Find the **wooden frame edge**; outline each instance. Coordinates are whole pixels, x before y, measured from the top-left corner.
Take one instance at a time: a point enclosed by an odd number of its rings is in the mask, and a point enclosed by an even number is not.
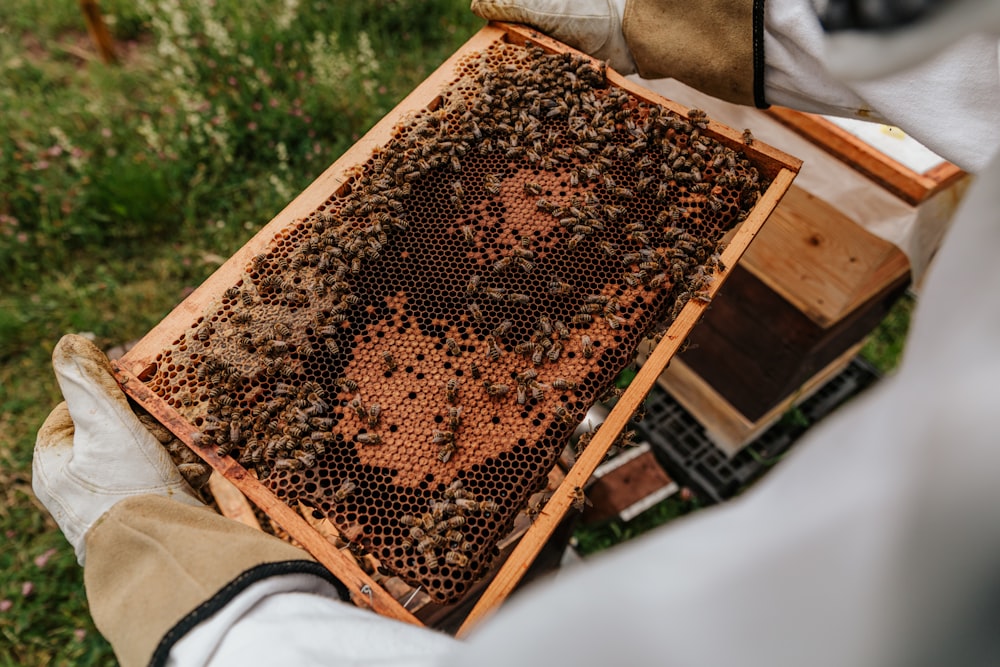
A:
[[[416,625],[422,624],[362,570],[351,557],[344,554],[321,536],[295,510],[279,499],[250,473],[230,457],[219,458],[212,447],[197,446],[198,431],[193,426],[119,362],[111,362],[121,388],[195,453],[280,525],[340,581],[347,587],[353,601],[357,606],[369,608],[381,615]]]

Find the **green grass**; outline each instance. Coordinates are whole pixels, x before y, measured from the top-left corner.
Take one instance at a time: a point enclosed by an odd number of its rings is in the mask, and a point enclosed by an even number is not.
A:
[[[70,548],[30,491],[30,464],[35,432],[59,397],[49,365],[50,350],[64,332],[87,332],[103,348],[140,337],[197,285],[483,24],[468,12],[467,0],[294,1],[104,0],[101,5],[123,60],[120,67],[107,67],[94,57],[76,1],[9,0],[0,4],[0,190],[0,415],[0,528],[6,544],[0,555],[0,665],[114,664],[110,649],[91,624],[83,593],[82,575]]]

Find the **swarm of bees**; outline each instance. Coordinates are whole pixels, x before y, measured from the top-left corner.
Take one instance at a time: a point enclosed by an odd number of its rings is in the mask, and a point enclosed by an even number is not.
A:
[[[488,568],[495,543],[506,533],[590,405],[607,390],[644,335],[663,331],[689,301],[709,301],[720,264],[717,244],[727,228],[745,218],[766,183],[749,160],[712,136],[705,112],[674,113],[607,84],[603,68],[578,55],[548,54],[531,45],[500,44],[466,60],[436,108],[418,113],[396,131],[321,209],[294,224],[248,262],[243,280],[222,292],[219,303],[164,355],[163,368],[149,383],[199,428],[198,445],[235,458],[288,502],[305,499],[338,526],[364,522],[351,546],[370,550],[384,567],[447,603],[467,590],[471,578]]]

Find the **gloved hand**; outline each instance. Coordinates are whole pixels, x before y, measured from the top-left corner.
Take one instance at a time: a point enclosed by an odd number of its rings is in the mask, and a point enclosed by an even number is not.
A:
[[[549,35],[600,60],[606,60],[612,68],[622,74],[636,73],[636,66],[622,30],[622,24],[626,0],[472,0],[471,10],[483,19],[528,24]]]
[[[85,538],[88,531],[115,503],[128,497],[151,494],[164,496],[190,505],[203,506],[191,487],[185,482],[165,449],[137,418],[114,378],[108,358],[92,344],[81,336],[67,335],[60,340],[53,352],[53,367],[65,401],[53,410],[38,433],[33,462],[33,491],[52,515],[75,551],[80,565],[85,561]]]

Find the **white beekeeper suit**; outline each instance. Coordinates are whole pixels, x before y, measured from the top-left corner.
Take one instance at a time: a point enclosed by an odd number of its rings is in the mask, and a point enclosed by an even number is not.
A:
[[[742,498],[663,528],[520,594],[465,641],[391,621],[337,601],[339,586],[297,550],[276,541],[257,549],[255,539],[215,515],[168,499],[185,496],[183,484],[155,441],[131,415],[100,354],[75,337],[63,339],[53,361],[67,404],[56,409],[41,430],[35,460],[35,489],[86,563],[85,576],[94,617],[124,664],[236,665],[254,664],[505,665],[543,664],[804,665],[1000,665],[1000,436],[994,420],[1000,413],[1000,158],[1000,74],[998,70],[999,3],[969,0],[953,10],[934,10],[888,40],[861,30],[824,38],[813,7],[804,0],[709,0],[705,14],[716,21],[726,6],[745,5],[733,21],[754,20],[753,45],[737,52],[755,59],[749,67],[727,69],[725,61],[705,77],[736,101],[780,103],[816,111],[886,117],[950,160],[979,173],[930,271],[899,372],[807,435],[786,462]],[[483,1],[473,5],[485,17],[529,22],[626,70],[664,74],[648,57],[672,48],[634,37],[651,15],[697,22],[701,7],[677,0]],[[128,488],[110,479],[100,457],[121,457],[122,450],[142,452],[141,460],[117,464]],[[223,529],[236,555],[190,554]],[[751,75],[754,83],[727,88],[726,72]],[[239,577],[212,571],[224,559]],[[936,53],[905,70],[900,66],[929,51]]]

